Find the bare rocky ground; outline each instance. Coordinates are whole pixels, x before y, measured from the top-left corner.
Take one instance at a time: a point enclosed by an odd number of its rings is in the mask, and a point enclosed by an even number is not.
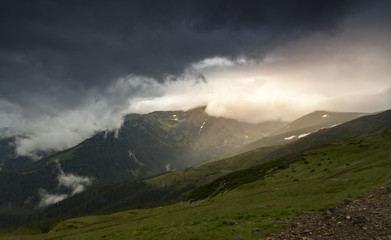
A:
[[[360,240],[364,239],[387,240],[391,240],[391,181],[385,184],[360,199],[354,200],[345,199],[342,205],[335,208],[331,208],[327,211],[322,213],[315,213],[311,212],[305,213],[299,216],[289,218],[286,223],[291,225],[282,232],[270,235],[265,240],[290,239],[310,240],[315,239],[355,239]]]

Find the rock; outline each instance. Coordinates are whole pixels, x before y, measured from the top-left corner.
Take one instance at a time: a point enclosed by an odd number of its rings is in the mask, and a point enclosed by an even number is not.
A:
[[[344,199],[343,201],[343,205],[348,205],[353,201],[349,199],[348,199]]]
[[[384,194],[384,189],[391,189],[391,180],[382,187],[380,187],[364,197],[360,200],[348,201],[344,200],[342,205],[332,208],[322,213],[310,212],[306,212],[299,216],[288,218],[290,226],[286,230],[276,234],[269,235],[273,240],[292,239],[319,239],[323,240],[346,239],[364,240],[371,239],[387,239],[391,240],[391,205],[390,198],[391,194]]]
[[[358,217],[354,217],[353,220],[353,224],[357,224],[364,223],[366,219],[364,218],[366,217],[360,216],[356,216]]]

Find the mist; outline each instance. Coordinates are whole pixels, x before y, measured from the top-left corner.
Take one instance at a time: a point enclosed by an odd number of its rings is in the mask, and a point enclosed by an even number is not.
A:
[[[75,174],[69,173],[65,173],[62,168],[58,160],[55,160],[55,169],[57,173],[58,188],[63,187],[67,188],[72,192],[68,193],[48,193],[45,189],[39,188],[38,192],[40,200],[38,207],[45,207],[49,205],[54,204],[67,198],[75,195],[84,191],[86,187],[90,186],[92,183],[94,178],[90,177],[83,176],[79,176]]]

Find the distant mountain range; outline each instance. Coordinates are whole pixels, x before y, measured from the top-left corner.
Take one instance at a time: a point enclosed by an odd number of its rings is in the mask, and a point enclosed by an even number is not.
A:
[[[0,173],[0,192],[4,193],[0,199],[0,205],[3,209],[26,208],[33,208],[43,203],[43,198],[48,205],[72,195],[77,188],[83,189],[92,186],[101,186],[121,182],[125,180],[142,178],[157,174],[188,168],[206,161],[230,149],[241,146],[267,135],[286,124],[279,121],[267,122],[256,124],[243,123],[233,120],[209,116],[205,111],[205,106],[186,111],[155,112],[143,115],[137,114],[132,114],[125,116],[123,125],[116,131],[99,133],[70,149],[54,154],[34,163],[25,158],[8,159],[3,162],[3,169]],[[67,187],[61,180],[66,178],[76,181]],[[12,153],[12,148],[3,148],[4,157],[8,151]],[[8,140],[4,142],[4,146],[10,146]],[[89,184],[81,184],[84,180],[90,182]]]

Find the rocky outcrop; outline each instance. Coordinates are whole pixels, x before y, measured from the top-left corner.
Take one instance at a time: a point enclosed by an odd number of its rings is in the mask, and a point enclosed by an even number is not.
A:
[[[285,231],[268,236],[266,240],[289,239],[298,239],[302,240],[319,239],[374,239],[391,240],[391,181],[390,181],[360,199],[353,200],[345,199],[342,205],[335,208],[331,208],[327,211],[322,213],[316,213],[310,212],[288,219],[287,224],[291,225]]]

